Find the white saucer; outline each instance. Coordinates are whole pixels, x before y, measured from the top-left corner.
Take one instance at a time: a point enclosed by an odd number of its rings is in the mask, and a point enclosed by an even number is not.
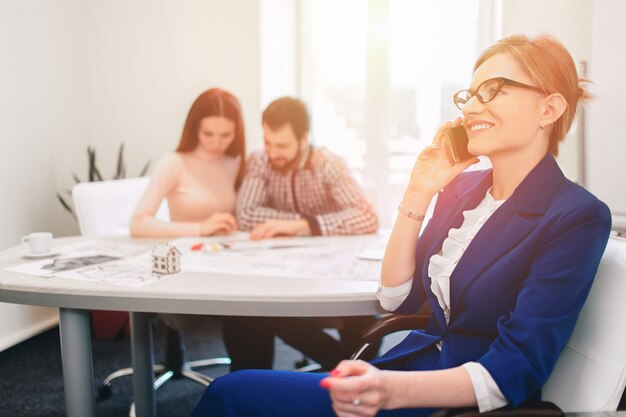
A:
[[[54,249],[49,252],[41,253],[34,253],[29,250],[27,250],[22,253],[22,257],[35,259],[40,258],[45,258],[55,256],[59,254],[59,251]]]

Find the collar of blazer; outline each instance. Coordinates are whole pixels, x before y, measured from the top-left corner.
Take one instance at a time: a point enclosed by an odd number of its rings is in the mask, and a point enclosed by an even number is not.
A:
[[[565,178],[554,157],[548,152],[528,174],[520,184],[505,204],[514,204],[518,213],[542,215],[547,208],[552,197]],[[478,172],[476,177],[453,184],[452,190],[455,198],[461,200],[477,198],[476,205],[480,202],[489,188],[493,185],[492,169]]]
[[[558,188],[565,178],[552,155],[548,153],[523,180],[512,195],[488,220],[472,240],[450,278],[451,316],[449,325],[452,325],[459,301],[466,288],[473,282],[494,262],[517,247],[535,228],[541,216],[547,209]],[[476,207],[492,184],[491,170],[471,174],[455,183],[448,198],[452,200],[450,206],[430,235],[433,243],[423,264],[423,277],[428,280],[428,261],[433,253],[438,252],[450,229],[461,225],[463,220],[462,211]]]

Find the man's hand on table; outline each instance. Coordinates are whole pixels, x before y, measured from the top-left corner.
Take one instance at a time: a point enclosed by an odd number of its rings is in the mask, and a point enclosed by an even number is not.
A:
[[[311,235],[311,230],[308,222],[304,219],[297,220],[269,220],[261,224],[256,225],[251,231],[249,237],[252,240],[258,240],[280,236],[294,236]]]

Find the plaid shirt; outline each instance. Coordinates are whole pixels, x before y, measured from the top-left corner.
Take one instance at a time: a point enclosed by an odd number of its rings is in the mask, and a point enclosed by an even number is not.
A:
[[[281,220],[295,220],[304,218],[308,221],[313,235],[356,235],[376,232],[378,225],[378,219],[373,207],[350,173],[343,161],[337,156],[322,148],[318,150],[309,145],[297,168],[284,173],[273,170],[266,154],[259,151],[252,153],[249,158],[245,177],[239,192],[237,207],[237,216],[239,225],[242,230],[250,230],[256,225],[272,219]]]

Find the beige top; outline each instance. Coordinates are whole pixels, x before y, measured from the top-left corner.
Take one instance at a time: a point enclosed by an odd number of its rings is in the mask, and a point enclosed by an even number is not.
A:
[[[234,213],[236,197],[235,182],[239,165],[239,158],[224,156],[215,159],[196,151],[184,153],[176,152],[165,156],[157,165],[152,175],[151,180],[136,208],[131,224],[131,235],[136,236],[196,236],[200,234],[201,223],[217,212]],[[170,222],[155,219],[155,214],[163,199],[167,199],[170,216]]]

